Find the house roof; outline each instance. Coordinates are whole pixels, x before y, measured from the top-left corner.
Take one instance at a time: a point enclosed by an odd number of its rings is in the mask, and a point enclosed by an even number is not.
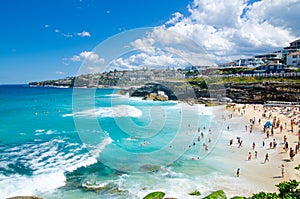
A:
[[[298,52],[294,52],[287,55],[289,56],[300,55],[300,51],[296,51]]]
[[[297,42],[299,42],[300,40],[300,39],[298,39],[290,43],[291,44]]]

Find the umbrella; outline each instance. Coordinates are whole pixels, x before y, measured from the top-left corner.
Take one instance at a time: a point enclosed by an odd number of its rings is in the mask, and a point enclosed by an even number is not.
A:
[[[270,128],[272,125],[273,124],[269,121],[268,120],[265,124],[265,127]]]

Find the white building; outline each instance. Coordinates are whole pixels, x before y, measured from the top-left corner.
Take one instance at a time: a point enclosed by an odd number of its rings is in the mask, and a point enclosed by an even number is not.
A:
[[[290,65],[296,67],[300,67],[300,51],[296,52],[294,52],[289,54],[288,56],[287,54],[287,65]]]

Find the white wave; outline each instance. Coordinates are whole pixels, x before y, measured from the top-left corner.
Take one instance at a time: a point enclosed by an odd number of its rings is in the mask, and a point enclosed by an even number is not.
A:
[[[105,138],[101,143],[97,145],[96,149],[92,151],[91,152],[94,158],[98,158],[99,154],[103,151],[106,146],[112,143],[112,139],[109,137],[107,138]]]
[[[45,134],[49,135],[55,133],[55,131],[49,130],[45,133]]]
[[[3,154],[4,158],[0,165],[1,167],[9,169],[6,165],[13,164],[18,161],[23,163],[25,167],[30,168],[33,172],[32,176],[26,176],[15,174],[8,176],[0,175],[0,194],[2,198],[12,197],[18,195],[37,195],[40,193],[50,192],[65,185],[66,178],[64,175],[65,171],[71,172],[81,167],[85,167],[97,163],[97,158],[108,144],[112,143],[112,138],[106,138],[90,153],[86,153],[82,154],[80,150],[84,150],[84,147],[78,144],[70,143],[70,144],[63,140],[55,139],[39,144],[25,144],[5,150]],[[65,152],[61,151],[61,147],[65,149],[70,147],[69,152]],[[76,155],[73,149],[78,149],[78,153]],[[31,146],[38,146],[34,148]]]
[[[103,96],[112,97],[123,97],[125,95],[117,94],[108,94]]]
[[[9,177],[0,175],[1,198],[14,197],[12,196],[23,195],[35,195],[36,193],[45,192],[51,191],[57,188],[61,187],[65,185],[66,178],[64,175],[63,171],[59,171],[57,172],[51,173],[32,176],[32,177],[16,175],[10,176]]]
[[[74,116],[74,114],[63,114],[62,117],[69,117]]]
[[[45,129],[39,129],[35,130],[36,133],[40,133],[45,131]]]
[[[102,118],[109,117],[138,117],[142,116],[142,111],[137,108],[133,106],[125,105],[117,105],[119,106],[109,107],[103,107],[92,109],[87,110],[70,114],[63,114],[62,117],[78,116],[87,117],[98,117]]]

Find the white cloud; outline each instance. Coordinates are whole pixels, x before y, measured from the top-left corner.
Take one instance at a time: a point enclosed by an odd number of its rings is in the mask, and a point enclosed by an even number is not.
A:
[[[59,33],[61,31],[59,29],[55,29],[54,32]]]
[[[50,26],[47,24],[45,24],[44,27],[47,28]]]
[[[63,36],[67,38],[72,38],[74,36],[72,34],[66,33],[62,33]]]
[[[69,59],[74,62],[86,62],[95,64],[100,63],[100,64],[104,63],[104,58],[100,58],[99,55],[93,52],[88,51],[84,51],[79,54],[80,55],[75,55],[70,58]],[[65,60],[64,58],[63,60]]]
[[[171,18],[164,25],[156,27],[146,37],[135,40],[130,44],[137,52],[124,57],[121,57],[111,62],[110,66],[122,69],[135,69],[141,67],[157,68],[178,66],[181,67],[185,66],[189,63],[195,65],[212,65],[210,64],[230,61],[244,57],[250,57],[256,54],[263,53],[268,53],[286,46],[292,41],[300,37],[300,24],[298,21],[300,17],[300,0],[263,0],[252,3],[248,0],[194,0],[193,4],[186,6],[190,14],[184,15],[178,12],[174,13]],[[104,63],[104,59],[94,53],[85,51],[77,55],[73,56],[70,60],[75,62],[82,61],[86,61],[100,63]]]
[[[183,18],[183,15],[181,13],[177,12],[175,13],[174,13],[172,18],[167,22],[165,23],[168,24],[173,24],[179,21]]]
[[[62,75],[67,73],[60,71],[56,71],[56,74],[59,74]]]
[[[84,37],[91,37],[90,33],[86,31],[83,31],[79,33],[76,33],[77,36]]]
[[[192,4],[188,6],[189,16],[184,16],[179,13],[175,13],[173,18],[164,25],[156,28],[153,32],[153,38],[156,39],[160,37],[166,42],[178,42],[185,37],[168,36],[165,32],[171,30],[191,39],[199,45],[205,48],[214,62],[218,62],[229,61],[241,57],[249,57],[259,53],[268,53],[286,46],[290,42],[300,37],[300,24],[298,20],[300,17],[300,0],[292,0],[288,1],[284,0],[263,0],[251,4],[246,0],[213,0],[195,0]]]

